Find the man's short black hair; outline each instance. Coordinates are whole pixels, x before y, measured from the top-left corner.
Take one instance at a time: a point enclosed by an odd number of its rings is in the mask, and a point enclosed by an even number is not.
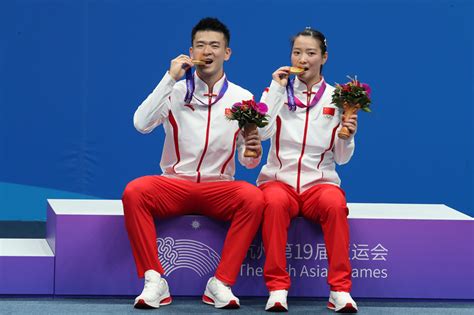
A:
[[[192,30],[191,43],[192,46],[194,40],[195,34],[199,31],[212,31],[219,32],[223,34],[226,42],[226,46],[229,46],[230,40],[230,33],[226,25],[224,24],[216,18],[207,17],[202,19],[196,24]]]

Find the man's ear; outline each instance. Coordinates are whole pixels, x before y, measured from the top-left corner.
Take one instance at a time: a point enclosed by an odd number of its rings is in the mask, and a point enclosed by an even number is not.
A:
[[[232,51],[230,47],[226,47],[225,57],[224,60],[227,61],[229,60],[232,53]]]

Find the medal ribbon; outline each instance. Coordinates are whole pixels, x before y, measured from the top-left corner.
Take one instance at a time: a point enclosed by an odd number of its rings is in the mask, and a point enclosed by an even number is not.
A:
[[[191,68],[190,68],[186,70],[186,87],[187,89],[184,101],[186,105],[187,104],[190,104],[191,100],[192,100],[195,88],[195,83],[193,74],[191,70]],[[224,95],[228,88],[228,81],[226,77],[222,86],[214,102],[207,104],[210,106],[218,102]]]
[[[299,99],[295,97],[294,92],[294,82],[295,78],[290,78],[292,79],[289,79],[286,87],[288,99],[288,107],[290,111],[295,111],[297,106],[301,108],[309,107],[310,108],[314,107],[319,101],[324,93],[324,92],[326,88],[326,84],[324,80],[322,81],[321,85],[312,101],[311,102],[308,106],[304,105]]]

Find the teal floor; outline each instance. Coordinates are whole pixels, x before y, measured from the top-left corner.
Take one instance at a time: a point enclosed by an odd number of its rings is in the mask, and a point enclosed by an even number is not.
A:
[[[166,314],[270,314],[264,311],[265,298],[241,298],[241,308],[237,310],[218,310],[208,305],[203,304],[198,298],[175,298],[172,304],[155,310],[135,310],[132,306],[132,299],[116,298],[63,298],[39,297],[31,298],[9,297],[0,297],[0,315],[16,314],[133,314],[155,313]],[[359,300],[359,314],[468,314],[474,315],[474,301],[403,300]],[[293,299],[289,301],[290,314],[334,314],[326,308],[326,300]]]

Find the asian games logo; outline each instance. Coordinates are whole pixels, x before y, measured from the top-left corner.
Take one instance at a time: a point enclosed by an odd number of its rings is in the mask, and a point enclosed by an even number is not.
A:
[[[174,271],[180,269],[190,269],[197,273],[201,277],[212,272],[216,269],[220,259],[220,255],[210,247],[201,242],[189,239],[175,239],[171,237],[166,237],[157,239],[159,257],[166,276],[170,275]],[[194,226],[195,222],[193,222],[193,228],[199,228]]]

